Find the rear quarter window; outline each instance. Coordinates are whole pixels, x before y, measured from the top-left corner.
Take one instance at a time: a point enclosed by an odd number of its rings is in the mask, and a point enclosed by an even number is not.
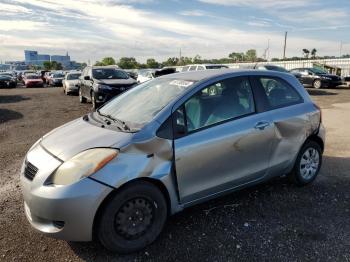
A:
[[[303,102],[303,100],[299,93],[288,83],[286,81],[279,78],[271,77],[259,77],[259,82],[263,88],[265,94],[268,102],[269,109],[274,109],[293,105],[298,104]]]

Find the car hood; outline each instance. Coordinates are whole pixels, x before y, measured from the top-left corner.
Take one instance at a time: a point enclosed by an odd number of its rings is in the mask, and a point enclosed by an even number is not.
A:
[[[136,83],[136,80],[135,80],[131,78],[127,79],[102,79],[98,80],[98,83],[102,84],[111,85],[121,85],[125,84],[126,85],[130,85]]]
[[[75,155],[87,149],[101,147],[110,147],[119,148],[128,143],[133,135],[132,133],[119,132],[93,125],[81,118],[79,118],[53,130],[44,136],[41,141],[41,145],[48,151],[63,161],[67,161]]]
[[[63,78],[51,78],[54,80],[63,80]]]

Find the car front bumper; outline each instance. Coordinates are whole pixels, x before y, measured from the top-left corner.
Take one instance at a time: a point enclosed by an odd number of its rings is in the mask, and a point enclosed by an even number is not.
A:
[[[66,90],[67,92],[78,93],[79,91],[79,87],[75,85],[68,85],[70,86],[66,86]]]
[[[23,164],[20,177],[24,201],[25,213],[28,220],[35,229],[51,237],[72,241],[88,241],[92,240],[93,230],[93,225],[96,212],[104,199],[113,189],[88,178],[83,179],[73,184],[65,186],[45,186],[44,183],[50,174],[62,163],[53,156],[48,153],[40,146],[37,146],[27,154],[26,160],[39,169],[33,180],[28,179],[24,174],[25,172],[26,164]]]

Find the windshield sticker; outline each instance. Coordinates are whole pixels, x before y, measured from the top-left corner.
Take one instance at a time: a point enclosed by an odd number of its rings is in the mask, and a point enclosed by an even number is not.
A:
[[[170,82],[170,85],[175,85],[181,87],[187,87],[193,84],[193,82],[184,80],[174,80]]]

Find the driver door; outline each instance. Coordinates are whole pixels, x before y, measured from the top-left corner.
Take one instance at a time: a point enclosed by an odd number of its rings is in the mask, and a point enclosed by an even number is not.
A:
[[[248,77],[237,77],[222,81],[204,88],[188,100],[178,109],[174,112],[175,140],[174,138],[175,165],[181,202],[185,204],[197,201],[204,198],[265,177],[269,164],[270,152],[275,133],[274,128],[267,113],[257,113],[254,102],[252,89]]]

